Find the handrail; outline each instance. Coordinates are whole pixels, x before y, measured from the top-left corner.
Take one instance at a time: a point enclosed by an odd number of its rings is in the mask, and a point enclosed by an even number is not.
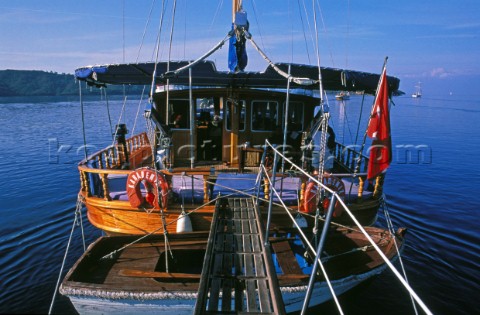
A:
[[[80,173],[81,191],[85,193],[86,197],[90,197],[92,194],[90,183],[91,177],[87,174],[97,174],[101,181],[103,192],[103,196],[106,201],[111,201],[109,190],[107,176],[110,174],[122,174],[126,175],[130,174],[133,170],[116,169],[122,165],[122,161],[136,164],[138,160],[143,158],[143,154],[148,151],[151,156],[151,147],[147,136],[145,132],[144,132],[127,139],[125,141],[127,152],[123,152],[124,148],[118,144],[109,146],[92,154],[78,164],[78,169]],[[88,164],[91,163],[96,163],[96,167]],[[126,156],[129,156],[129,161],[126,161]]]
[[[92,154],[78,164],[79,168],[85,165],[92,161],[97,161],[102,168],[109,168],[114,164],[118,166],[120,163],[121,156],[120,152],[121,152],[119,145],[115,144],[116,145],[111,145],[103,149]],[[150,144],[146,133],[144,132],[126,139],[126,143],[127,151],[129,155],[140,149],[148,147],[150,149]]]
[[[273,160],[277,160],[277,155],[289,163],[300,172],[305,175],[311,180],[332,194],[336,201],[338,201],[358,228],[370,243],[391,270],[427,315],[432,313],[424,303],[413,290],[410,286],[389,260],[355,217],[342,199],[338,196],[336,192],[331,190],[291,161],[280,152],[266,140],[265,143],[265,150],[269,149],[273,151],[275,155]],[[310,250],[316,254],[315,264],[318,264],[322,270],[333,297],[336,302],[340,312],[342,312],[337,299],[320,258],[322,240],[320,241],[317,252],[315,251],[309,240],[306,237],[290,212],[286,206],[271,181],[270,183],[270,189],[277,197],[296,228]],[[326,224],[327,226],[329,223],[328,217],[332,215],[334,208],[333,204],[337,203],[332,201],[328,210]],[[304,301],[304,308],[301,310],[303,315],[308,304],[309,294],[307,294]],[[314,282],[310,281],[306,292],[311,291]],[[261,171],[268,172],[262,164]],[[311,277],[315,277],[316,270],[313,270]],[[271,207],[267,210],[269,211],[268,216],[271,216]],[[270,181],[273,180],[268,176],[264,176]]]

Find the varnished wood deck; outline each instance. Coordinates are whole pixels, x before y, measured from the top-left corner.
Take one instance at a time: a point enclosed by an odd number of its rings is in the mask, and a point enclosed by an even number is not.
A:
[[[231,198],[217,202],[205,257],[205,261],[200,283],[197,302],[195,308],[194,314],[229,314],[233,313],[252,314],[284,314],[285,310],[271,256],[270,246],[265,245],[263,229],[259,212],[251,198]]]

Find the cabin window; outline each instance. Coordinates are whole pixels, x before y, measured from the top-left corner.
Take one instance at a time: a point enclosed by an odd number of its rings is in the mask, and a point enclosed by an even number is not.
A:
[[[291,102],[290,101],[287,118],[288,116],[288,129],[290,132],[295,131],[301,131],[303,130],[304,112],[304,104],[300,102]]]
[[[245,101],[234,101],[240,106],[236,107],[240,109],[240,113],[235,113],[237,112],[232,113],[231,111],[234,106],[231,105],[233,105],[233,101],[231,100],[227,100],[226,104],[225,115],[226,129],[230,131],[231,129],[232,131],[232,119],[231,121],[232,114],[235,115],[241,114],[238,120],[239,125],[238,128],[239,131],[244,131],[245,129],[246,113],[246,108]]]
[[[190,103],[188,99],[173,99],[169,101],[170,123],[170,127],[173,129],[190,129],[190,113],[189,109],[190,107]]]
[[[255,131],[274,131],[279,124],[278,117],[278,102],[272,101],[253,101],[252,104],[252,118],[251,116],[252,130]]]
[[[220,107],[219,100],[218,98],[208,97],[210,98],[196,98],[196,122],[197,126],[207,126],[213,121],[217,120],[222,117],[222,111]]]

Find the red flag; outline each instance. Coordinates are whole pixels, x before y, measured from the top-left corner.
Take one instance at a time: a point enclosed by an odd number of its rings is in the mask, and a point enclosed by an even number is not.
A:
[[[390,121],[388,103],[388,88],[386,72],[386,67],[384,67],[382,74],[380,78],[380,82],[371,116],[369,125],[367,131],[367,135],[373,139],[371,147],[367,175],[367,179],[372,179],[388,168],[392,159],[392,155],[390,129]]]

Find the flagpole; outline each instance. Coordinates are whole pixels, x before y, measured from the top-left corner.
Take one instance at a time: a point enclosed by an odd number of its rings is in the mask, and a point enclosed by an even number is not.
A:
[[[366,141],[366,139],[368,131],[368,126],[370,125],[373,113],[375,106],[372,106],[372,107],[367,125],[367,127],[364,134],[363,139],[362,145],[360,149],[359,154],[354,172],[354,178],[360,171],[360,166],[361,156],[362,156]],[[386,56],[384,62],[381,73],[380,78],[377,84],[377,88],[376,90],[374,102],[373,104],[375,105],[377,100],[378,94],[380,88],[382,75],[384,70],[385,70],[388,59],[388,56]],[[386,76],[385,79],[387,79],[388,84],[388,80]]]

